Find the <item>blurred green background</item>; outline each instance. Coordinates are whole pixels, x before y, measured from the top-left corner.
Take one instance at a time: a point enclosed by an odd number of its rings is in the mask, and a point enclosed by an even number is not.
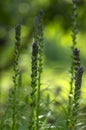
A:
[[[48,88],[49,92],[51,92],[54,97],[59,94],[55,93],[61,91],[62,93],[61,97],[63,98],[67,98],[67,94],[69,89],[69,80],[70,82],[69,72],[71,61],[70,56],[71,58],[71,49],[70,49],[72,44],[71,33],[71,10],[72,0],[3,0],[1,1],[0,2],[0,95],[1,99],[0,102],[2,102],[6,100],[7,94],[9,89],[13,86],[12,79],[13,72],[12,68],[13,62],[13,55],[15,40],[15,28],[16,24],[20,23],[22,25],[21,40],[21,44],[20,57],[19,64],[20,70],[22,73],[22,84],[27,87],[30,83],[31,65],[31,45],[33,41],[34,29],[34,18],[38,13],[40,9],[44,9],[44,65],[44,69],[42,77],[42,88]],[[84,71],[86,70],[86,0],[78,0],[78,11],[79,15],[78,17],[79,33],[77,39],[77,45],[80,50],[81,60],[82,64],[84,67]],[[86,84],[85,80],[86,76],[86,72],[84,72],[83,80],[82,87],[83,94],[82,95],[83,99],[83,103],[85,103],[86,104],[85,100],[86,98]]]

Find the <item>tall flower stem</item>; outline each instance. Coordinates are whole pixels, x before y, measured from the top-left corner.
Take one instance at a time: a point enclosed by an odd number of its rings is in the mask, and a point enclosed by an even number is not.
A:
[[[78,120],[77,114],[78,116],[79,108],[80,99],[81,91],[81,87],[82,79],[83,71],[83,67],[80,66],[77,71],[76,74],[75,78],[75,82],[74,95],[73,109],[73,117],[72,128],[75,130],[76,129],[76,125]]]
[[[78,17],[77,8],[77,1],[76,0],[72,0],[72,20],[71,18],[72,22],[72,28],[71,26],[72,34],[72,47],[71,48],[72,54],[71,58],[72,56],[71,61],[70,76],[71,76],[70,79],[70,86],[69,97],[68,110],[68,114],[67,125],[70,129],[71,125],[72,111],[73,97],[74,82],[74,64],[73,63],[74,59],[73,55],[75,55],[73,53],[76,45],[77,43],[77,36],[78,32],[77,27],[78,29],[77,22],[77,15]]]
[[[36,37],[36,38],[38,45],[38,82],[37,95],[36,110],[36,121],[37,119],[36,124],[36,130],[39,130],[39,122],[40,108],[40,92],[41,82],[41,78],[43,69],[42,65],[43,67],[43,44],[44,46],[43,42],[44,38],[43,40],[43,10],[40,10],[38,18],[37,17],[38,23],[38,33]]]
[[[34,42],[32,48],[32,57],[31,72],[31,95],[30,93],[31,101],[31,105],[30,103],[31,109],[30,117],[29,126],[29,130],[39,130],[39,122],[40,106],[40,93],[41,79],[42,69],[43,59],[42,61],[43,57],[43,12],[41,9],[39,15],[35,17],[34,30]]]
[[[15,29],[15,37],[16,41],[15,44],[14,57],[14,63],[13,68],[14,72],[13,81],[14,85],[13,92],[13,98],[12,111],[13,111],[12,114],[12,130],[16,130],[16,98],[17,100],[16,93],[18,85],[18,80],[19,70],[18,65],[19,57],[20,43],[21,28],[21,25],[18,24]]]
[[[30,107],[31,106],[30,120],[29,125],[29,129],[31,130],[35,130],[35,115],[36,111],[35,113],[36,109],[36,97],[37,83],[37,73],[38,65],[37,67],[38,63],[38,46],[36,42],[34,42],[32,46],[32,59],[31,72],[32,70],[31,75],[31,101],[32,99],[31,103]]]
[[[74,71],[75,75],[74,80],[75,80],[74,87],[74,95],[73,104],[72,119],[72,128],[75,129],[76,125],[78,120],[77,117],[79,110],[79,104],[81,92],[81,86],[83,71],[83,67],[81,67],[80,62],[80,56],[79,55],[80,51],[76,48],[74,50],[74,63],[73,61],[74,67]]]

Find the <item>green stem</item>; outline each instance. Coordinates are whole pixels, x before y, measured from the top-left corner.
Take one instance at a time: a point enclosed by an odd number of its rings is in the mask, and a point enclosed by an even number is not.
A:
[[[73,63],[74,59],[73,54],[75,47],[77,43],[76,38],[77,40],[77,32],[78,34],[77,27],[78,29],[77,24],[77,14],[78,16],[77,9],[77,4],[76,0],[72,0],[73,4],[72,5],[72,43],[73,43],[71,48],[72,52],[72,56],[71,67],[70,72],[71,76],[70,81],[70,87],[69,96],[68,111],[68,115],[67,119],[68,117],[67,121],[67,125],[69,129],[70,129],[72,121],[71,118],[72,120],[72,111],[73,101],[73,97],[74,83],[74,64]]]
[[[37,119],[36,126],[36,130],[39,130],[39,120],[40,108],[40,92],[41,80],[41,74],[40,72],[38,79],[38,85],[37,98],[37,106],[36,110],[37,114],[36,112],[37,116],[36,114]]]
[[[36,115],[35,117],[36,109],[36,96],[37,82],[37,77],[38,63],[38,46],[36,42],[34,42],[32,48],[32,58],[31,71],[32,71],[31,74],[31,96],[30,94],[31,98],[31,101],[32,99],[31,103],[30,107],[31,106],[30,120],[29,124],[29,128],[30,130],[34,130],[35,128],[35,122],[36,118],[35,120]]]
[[[16,95],[18,84],[18,80],[19,70],[18,66],[19,56],[20,45],[20,41],[21,27],[20,25],[17,25],[15,29],[15,38],[16,40],[14,54],[14,63],[13,68],[14,72],[13,81],[14,84],[13,93],[12,92],[13,96],[12,99],[13,97],[12,106],[12,112],[13,110],[12,117],[12,130],[16,130],[16,99],[17,99]]]
[[[75,77],[75,83],[74,96],[74,100],[73,105],[74,103],[73,108],[73,127],[75,128],[78,120],[77,116],[79,111],[79,106],[81,91],[81,87],[82,79],[83,71],[83,67],[80,66],[77,71]]]
[[[39,15],[40,16],[35,17],[35,31],[34,38],[38,45],[38,80],[37,84],[38,82],[37,87],[37,93],[36,98],[37,96],[36,105],[36,125],[35,130],[39,130],[39,122],[40,108],[40,95],[41,81],[42,68],[43,60],[43,10],[40,10]]]

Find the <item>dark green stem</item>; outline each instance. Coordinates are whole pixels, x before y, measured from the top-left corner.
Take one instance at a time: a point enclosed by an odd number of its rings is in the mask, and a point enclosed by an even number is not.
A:
[[[36,112],[36,121],[37,119],[36,124],[36,130],[39,130],[39,122],[40,108],[40,94],[41,80],[42,73],[43,67],[42,68],[43,62],[43,44],[44,46],[43,41],[43,10],[40,10],[39,16],[38,19],[38,32],[37,36],[36,40],[37,38],[38,48],[38,84],[37,95],[37,99]]]
[[[75,79],[75,83],[74,96],[73,110],[73,125],[72,123],[73,128],[75,128],[78,120],[77,116],[79,111],[79,105],[80,101],[81,89],[82,78],[83,72],[83,67],[80,66],[77,71],[76,74]]]
[[[13,101],[12,108],[13,112],[12,117],[12,123],[13,121],[12,126],[12,130],[16,130],[16,100],[17,96],[16,98],[16,92],[18,85],[18,76],[19,72],[18,65],[19,55],[20,45],[20,41],[21,27],[20,25],[17,25],[15,29],[15,38],[16,40],[14,54],[14,63],[13,68],[14,72],[13,81],[14,85],[13,92]]]
[[[73,4],[72,2],[72,48],[71,46],[72,54],[71,64],[70,73],[70,77],[71,75],[70,80],[70,86],[69,97],[68,110],[68,114],[67,125],[70,130],[71,125],[72,113],[73,98],[74,83],[74,66],[73,61],[74,63],[74,56],[73,58],[74,52],[75,47],[77,43],[76,39],[77,41],[77,36],[78,32],[77,27],[78,29],[77,22],[77,15],[78,17],[77,8],[77,1],[76,0],[72,0]]]
[[[31,68],[32,66],[31,71],[32,71],[31,74],[31,100],[32,100],[30,105],[31,107],[30,120],[29,124],[29,128],[30,130],[34,130],[35,128],[35,115],[36,111],[35,113],[36,109],[36,96],[37,82],[37,77],[38,63],[38,46],[36,42],[34,42],[32,48],[32,64]]]

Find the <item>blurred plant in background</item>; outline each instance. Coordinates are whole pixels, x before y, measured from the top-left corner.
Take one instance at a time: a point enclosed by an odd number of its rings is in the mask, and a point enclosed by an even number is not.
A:
[[[0,4],[1,5],[0,12],[0,51],[0,55],[2,62],[0,62],[0,70],[3,70],[11,65],[12,61],[12,53],[13,43],[14,37],[13,39],[14,28],[17,23],[21,23],[23,27],[22,28],[23,31],[22,36],[22,49],[23,51],[26,50],[27,46],[31,43],[33,34],[33,22],[34,17],[37,13],[40,8],[43,8],[45,13],[44,21],[45,25],[45,38],[46,36],[47,37],[46,42],[47,43],[51,41],[51,38],[56,41],[58,48],[58,50],[63,48],[63,50],[67,51],[66,50],[70,45],[71,41],[69,36],[69,32],[71,20],[71,13],[70,9],[71,5],[71,0],[61,0],[63,1],[57,0],[50,1],[48,0],[45,1],[39,0],[34,1],[36,0],[29,1],[29,0],[22,1],[18,1],[12,0],[14,1],[8,0],[5,1],[1,1]],[[85,30],[86,24],[85,19],[85,11],[86,2],[83,0],[78,0],[78,4],[80,12],[79,23],[80,31],[82,36],[83,32],[85,35]],[[7,54],[8,55],[7,59],[5,56],[3,56]],[[52,46],[55,46],[55,44],[52,44]],[[47,36],[46,35],[47,31],[48,32]],[[84,45],[81,47],[84,48]],[[83,8],[80,7],[84,6],[83,7]],[[85,53],[85,52],[86,51],[82,52]],[[11,49],[8,48],[10,47]],[[58,32],[58,36],[57,34]],[[63,35],[64,33],[64,37]],[[49,39],[50,37],[50,41]],[[53,40],[52,42],[54,42]],[[2,58],[3,57],[5,58]]]

